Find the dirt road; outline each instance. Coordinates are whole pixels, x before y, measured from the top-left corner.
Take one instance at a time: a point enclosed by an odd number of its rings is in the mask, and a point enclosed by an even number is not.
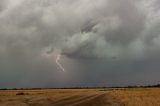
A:
[[[0,96],[0,106],[119,106],[123,105],[118,102],[118,101],[111,97],[110,96],[108,93],[104,92],[100,92],[96,91],[98,92],[86,92],[72,93],[58,94],[54,94],[48,95],[50,94],[44,95],[31,95],[13,96]]]

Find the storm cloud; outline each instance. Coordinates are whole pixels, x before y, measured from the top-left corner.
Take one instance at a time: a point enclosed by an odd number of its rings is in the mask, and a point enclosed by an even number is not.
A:
[[[159,77],[160,73],[159,71],[160,51],[160,2],[157,0],[95,0],[97,1],[89,0],[1,0],[0,5],[0,88],[7,87],[58,87],[81,86],[112,86],[123,85],[146,84],[155,84],[160,81]],[[62,55],[60,62],[65,66],[66,73],[61,72],[55,61],[58,54]]]

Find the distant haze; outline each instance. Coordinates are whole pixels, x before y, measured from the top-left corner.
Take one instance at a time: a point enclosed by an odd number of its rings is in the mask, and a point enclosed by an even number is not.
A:
[[[0,88],[39,87],[60,87],[95,86],[113,86],[136,85],[156,84],[160,82],[160,0],[1,0],[0,3]],[[65,69],[64,73],[56,64],[56,59],[57,55],[62,55],[59,61]]]

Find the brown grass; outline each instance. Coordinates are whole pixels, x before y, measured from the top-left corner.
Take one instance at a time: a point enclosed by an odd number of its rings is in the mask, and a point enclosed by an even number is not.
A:
[[[0,90],[0,106],[160,106],[160,88],[133,88],[129,89],[123,88],[125,89],[120,88],[122,89],[53,89],[33,90]],[[18,93],[22,93],[25,95],[15,95]]]
[[[130,89],[121,89],[117,90],[119,89],[110,92],[110,94],[114,97],[119,101],[125,104],[125,106],[160,106],[160,88],[134,88]]]
[[[96,89],[41,89],[39,90],[0,90],[0,96],[12,96],[17,94],[18,93],[23,93],[27,95],[31,95],[44,94],[60,94],[67,93],[82,92],[86,92],[95,91],[99,91]]]

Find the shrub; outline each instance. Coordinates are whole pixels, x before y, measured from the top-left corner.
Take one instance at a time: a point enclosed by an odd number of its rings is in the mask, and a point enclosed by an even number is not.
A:
[[[21,92],[17,93],[15,94],[17,95],[25,95],[25,93]]]

